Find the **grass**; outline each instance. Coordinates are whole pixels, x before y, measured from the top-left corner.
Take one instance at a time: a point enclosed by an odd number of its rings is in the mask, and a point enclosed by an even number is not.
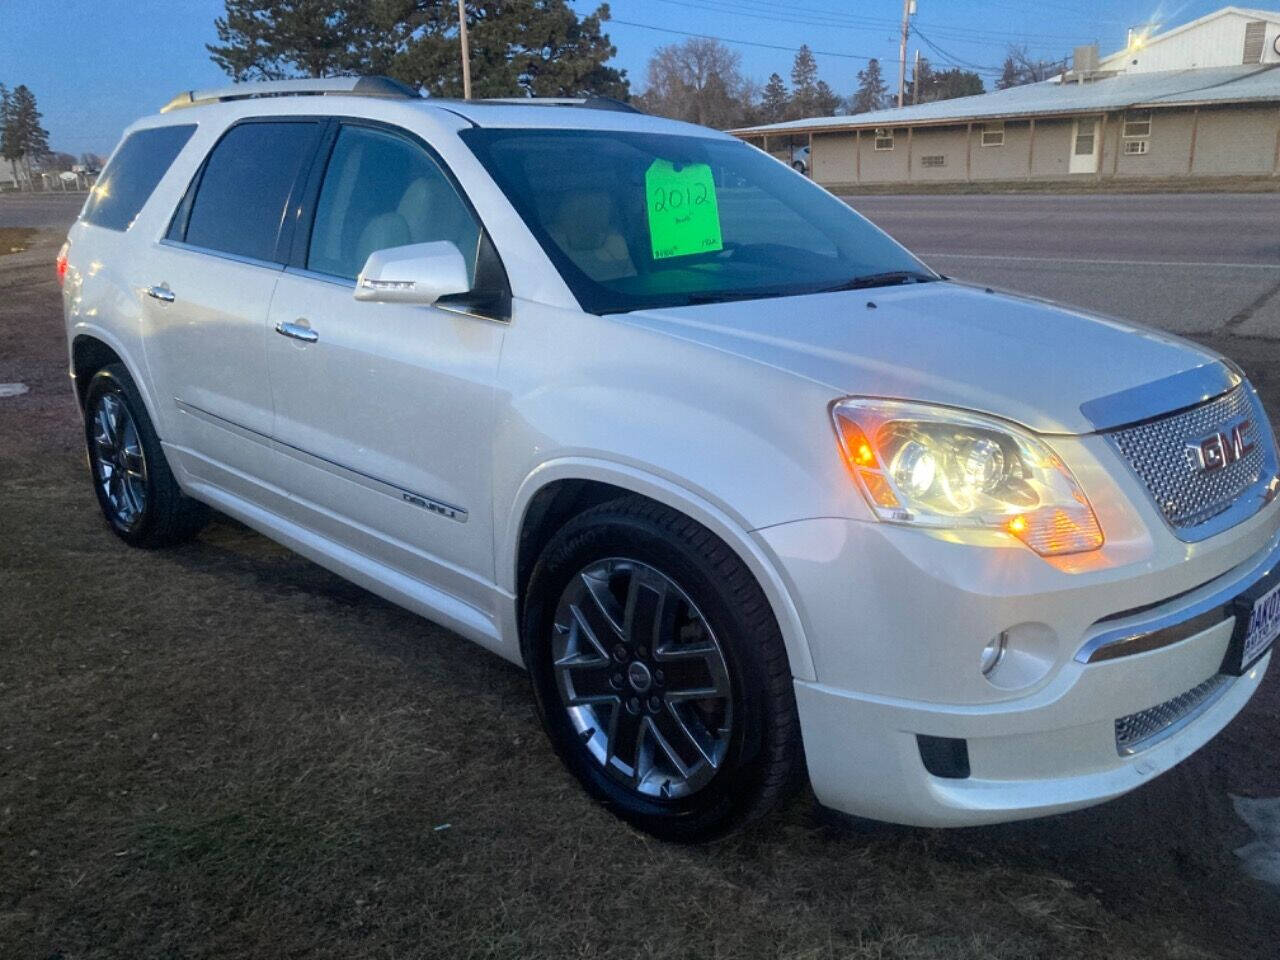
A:
[[[0,227],[0,256],[23,252],[30,246],[38,234],[37,230],[28,228]]]
[[[457,637],[377,599],[229,521],[216,522],[193,544],[161,553],[130,551],[105,529],[87,484],[78,421],[66,380],[55,283],[36,267],[18,279],[0,277],[0,381],[24,380],[32,393],[0,404],[0,957],[6,958],[423,958],[867,958],[1004,960],[1266,956],[1280,934],[1280,898],[1242,877],[1229,851],[1238,841],[1226,794],[1275,783],[1276,700],[1259,701],[1227,738],[1140,792],[1097,810],[1020,825],[953,832],[904,829],[832,818],[803,793],[772,819],[712,847],[680,849],[633,832],[588,800],[560,767],[539,730],[524,675]]]

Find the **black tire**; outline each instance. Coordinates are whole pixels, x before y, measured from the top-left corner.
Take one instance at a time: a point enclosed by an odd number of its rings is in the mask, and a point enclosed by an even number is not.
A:
[[[801,161],[794,161],[792,164],[794,170],[803,174],[807,174],[807,169],[805,164]]]
[[[173,476],[136,385],[123,365],[111,364],[96,372],[85,393],[84,428],[92,484],[102,512],[112,530],[129,545],[148,549],[167,546],[191,539],[207,524],[209,513],[207,506],[183,494]],[[113,465],[105,452],[109,444],[100,443],[101,418],[122,409],[127,415],[120,432],[130,441],[121,440],[112,450],[129,447],[128,457]],[[118,469],[130,485],[128,493],[110,482],[110,474]]]
[[[785,648],[771,608],[754,577],[726,544],[694,520],[643,497],[627,497],[598,506],[575,517],[552,538],[534,567],[527,592],[522,625],[522,650],[530,671],[540,718],[560,758],[591,794],[624,820],[661,839],[690,843],[715,839],[772,810],[798,780],[803,761],[791,674]],[[723,655],[729,681],[732,722],[723,733],[721,760],[706,782],[683,797],[662,795],[655,796],[621,783],[609,761],[592,752],[591,732],[573,719],[553,662],[553,635],[557,630],[557,613],[571,585],[586,581],[578,575],[603,561],[611,571],[621,564],[658,572],[677,587],[685,611],[694,606]],[[631,681],[630,664],[620,657],[611,683]],[[654,705],[654,723],[667,717]],[[613,710],[625,709],[621,698]]]

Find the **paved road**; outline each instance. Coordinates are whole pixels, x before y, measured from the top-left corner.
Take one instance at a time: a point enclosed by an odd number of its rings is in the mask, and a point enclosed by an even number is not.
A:
[[[849,202],[940,270],[955,277],[1039,295],[1184,333],[1223,333],[1280,339],[1280,194],[1070,195],[1066,196],[1024,195],[849,197]]]
[[[31,195],[0,195],[0,227],[34,227],[44,229],[66,229],[76,217],[85,200],[85,193],[53,194]]]
[[[1187,334],[1251,336],[1280,340],[1280,198],[1279,194],[1068,195],[1014,195],[858,197],[849,202],[946,274],[1002,288],[1022,291]],[[0,226],[33,226],[60,230],[71,222],[83,202],[83,195],[0,198]]]

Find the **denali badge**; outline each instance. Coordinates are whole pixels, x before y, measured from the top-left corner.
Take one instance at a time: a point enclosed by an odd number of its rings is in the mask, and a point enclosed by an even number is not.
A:
[[[1202,472],[1212,472],[1223,469],[1229,465],[1238,461],[1253,449],[1255,444],[1248,436],[1252,428],[1251,420],[1243,419],[1224,430],[1189,444],[1189,448],[1195,455],[1197,468]]]

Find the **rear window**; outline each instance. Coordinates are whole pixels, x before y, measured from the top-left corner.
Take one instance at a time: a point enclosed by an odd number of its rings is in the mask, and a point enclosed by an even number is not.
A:
[[[247,122],[231,128],[215,146],[199,178],[182,239],[195,246],[262,261],[279,261],[277,245],[284,213],[302,165],[312,158],[319,124],[308,122]],[[182,229],[176,221],[171,236]]]
[[[123,232],[129,228],[159,182],[196,129],[195,125],[179,125],[140,130],[127,137],[97,181],[82,214],[83,222]]]

